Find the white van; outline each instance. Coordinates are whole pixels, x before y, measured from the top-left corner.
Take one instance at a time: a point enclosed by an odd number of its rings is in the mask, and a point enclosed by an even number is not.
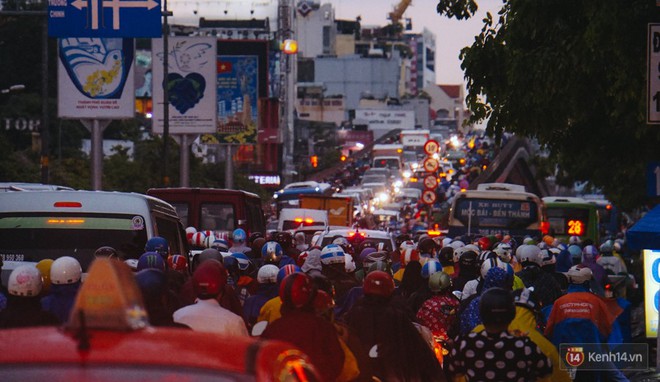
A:
[[[297,208],[285,208],[280,211],[278,226],[278,231],[282,231],[301,230],[301,229],[319,231],[324,230],[328,225],[328,212],[324,210]]]
[[[93,259],[95,250],[102,246],[114,247],[122,259],[137,259],[143,253],[147,240],[154,236],[164,237],[170,245],[171,253],[188,255],[188,248],[184,230],[173,206],[159,199],[136,193],[89,191],[17,191],[0,193],[0,255],[4,263],[2,270],[2,282],[5,286],[11,271],[21,264],[38,262],[44,259],[55,259],[65,255],[77,258],[85,272]]]

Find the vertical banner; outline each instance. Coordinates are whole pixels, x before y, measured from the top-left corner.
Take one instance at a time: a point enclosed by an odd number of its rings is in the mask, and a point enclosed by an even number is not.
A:
[[[133,118],[135,114],[135,97],[133,73],[134,50],[134,40],[130,38],[66,38],[58,40],[58,114],[60,118],[89,119],[110,119]]]
[[[218,122],[217,136],[220,143],[245,144],[255,144],[257,135],[258,108],[259,62],[257,55],[219,55],[217,65],[217,104]]]
[[[660,300],[660,251],[655,250],[643,249],[644,285],[644,300],[645,322],[646,327],[645,332],[647,338],[656,338],[658,334],[658,315]]]
[[[195,134],[212,133],[216,131],[216,39],[212,37],[170,37],[168,41],[168,72],[166,83],[168,88],[169,114],[169,133],[174,134]],[[162,133],[164,124],[163,91],[162,84],[164,79],[163,60],[164,56],[162,39],[152,39],[152,46],[153,100],[153,133]]]

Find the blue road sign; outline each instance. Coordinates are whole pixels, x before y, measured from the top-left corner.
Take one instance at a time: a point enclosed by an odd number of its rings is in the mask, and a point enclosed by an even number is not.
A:
[[[647,165],[646,177],[647,179],[647,195],[652,197],[656,197],[660,196],[660,162],[652,162]]]
[[[49,20],[48,29],[50,37],[87,37],[108,38],[112,37],[133,38],[141,37],[146,38],[161,37],[162,31],[160,0],[49,0],[48,13]]]

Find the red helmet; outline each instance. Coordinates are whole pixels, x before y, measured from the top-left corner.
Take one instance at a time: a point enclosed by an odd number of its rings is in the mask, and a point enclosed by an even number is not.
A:
[[[380,271],[373,271],[368,273],[364,280],[363,286],[364,294],[369,295],[379,296],[387,298],[391,297],[394,291],[395,287],[394,281],[392,276],[386,272]]]
[[[282,301],[282,306],[286,308],[300,309],[312,306],[316,293],[316,288],[311,279],[307,274],[300,272],[296,272],[286,276],[281,282],[279,290],[279,295]]]
[[[488,237],[484,236],[480,238],[479,238],[477,243],[478,243],[479,248],[483,251],[490,250],[492,245],[491,241]]]
[[[200,264],[193,274],[193,285],[197,296],[201,298],[211,298],[217,296],[224,288],[227,282],[227,272],[222,263],[214,259],[209,259]]]
[[[186,257],[181,255],[175,254],[174,255],[170,255],[167,259],[168,268],[176,271],[184,273],[187,271],[188,265]]]

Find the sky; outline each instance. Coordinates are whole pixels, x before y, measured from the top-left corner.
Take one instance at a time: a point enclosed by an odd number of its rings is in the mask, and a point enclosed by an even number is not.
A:
[[[436,42],[436,84],[464,84],[463,74],[458,57],[461,49],[472,44],[475,36],[479,34],[483,25],[482,19],[489,11],[495,18],[502,5],[502,0],[478,0],[479,8],[477,14],[470,19],[457,21],[437,14],[436,10],[437,0],[414,0],[404,14],[403,18],[412,18],[413,33],[421,32],[425,27],[435,34]],[[336,19],[355,19],[359,14],[362,18],[361,25],[386,25],[389,21],[386,16],[400,0],[321,0],[322,4],[328,2],[334,5]]]

